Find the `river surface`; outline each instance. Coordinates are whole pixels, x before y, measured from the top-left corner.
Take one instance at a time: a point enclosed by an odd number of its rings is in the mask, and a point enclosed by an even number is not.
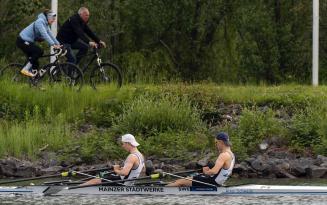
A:
[[[0,196],[0,204],[3,205],[88,205],[92,204],[101,205],[109,204],[124,205],[134,205],[138,204],[147,205],[214,205],[221,205],[268,205],[327,205],[327,195],[323,196],[313,195],[290,195],[274,196],[264,195],[236,196],[127,196],[129,197],[123,196],[17,196],[12,195],[8,196]],[[245,184],[249,183],[262,184],[296,185],[323,185],[327,186],[327,179],[305,180],[307,179],[297,180],[270,179],[268,180],[256,179],[236,180],[234,179],[229,182],[232,184]]]
[[[124,205],[135,205],[139,204],[146,205],[201,205],[234,205],[232,204],[239,205],[327,205],[327,196],[293,196],[245,196],[209,196],[205,197],[197,196],[162,196],[158,197],[150,196],[132,196],[128,197],[118,196],[81,196],[49,197],[35,196],[37,197],[25,196],[12,196],[0,197],[0,205],[25,205],[29,204],[38,205],[88,205],[92,204],[101,205],[109,204]]]

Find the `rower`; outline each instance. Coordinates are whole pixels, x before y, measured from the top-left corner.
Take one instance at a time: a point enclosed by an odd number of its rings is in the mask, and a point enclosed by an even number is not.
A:
[[[143,156],[137,148],[140,144],[136,141],[134,136],[130,134],[127,134],[123,135],[121,140],[123,149],[130,153],[124,162],[124,166],[122,167],[119,165],[114,165],[113,168],[115,175],[112,174],[107,177],[107,180],[112,180],[112,181],[116,180],[129,179],[138,178],[143,170],[145,166],[144,163],[144,158]],[[102,180],[98,178],[87,181],[80,186],[94,184],[99,184],[103,181]],[[134,184],[134,181],[128,181],[123,184],[129,186]]]
[[[231,146],[228,134],[223,132],[221,132],[216,135],[215,140],[215,145],[219,153],[219,154],[214,166],[210,168],[207,166],[203,167],[203,173],[195,176],[191,178],[183,179],[179,179],[174,182],[167,185],[168,186],[186,186],[203,187],[207,187],[211,185],[216,186],[222,186],[232,173],[233,168],[235,163],[235,156],[231,150]]]

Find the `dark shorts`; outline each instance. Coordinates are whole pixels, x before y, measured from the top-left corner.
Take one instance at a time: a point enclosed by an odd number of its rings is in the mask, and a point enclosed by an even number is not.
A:
[[[197,180],[196,181],[192,181],[192,186],[197,187],[210,187],[212,186],[208,185],[202,183],[196,182],[197,181],[203,182],[209,184],[211,184],[217,186],[222,186],[216,183],[214,178],[212,177],[200,174],[201,175],[197,175],[193,177],[193,180]]]

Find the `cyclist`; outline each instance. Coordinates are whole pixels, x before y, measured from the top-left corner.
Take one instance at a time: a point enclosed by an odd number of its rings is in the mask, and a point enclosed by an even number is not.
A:
[[[57,49],[61,47],[59,42],[54,36],[51,31],[49,27],[56,19],[56,15],[53,11],[49,10],[45,10],[44,12],[38,15],[37,20],[32,23],[20,32],[17,38],[16,43],[17,47],[21,49],[28,57],[28,62],[21,71],[22,74],[32,78],[36,75],[37,71],[39,65],[38,60],[43,54],[43,50],[38,46],[36,44],[37,41],[43,41],[43,40],[47,41],[49,45]]]
[[[67,50],[66,58],[67,56],[67,61],[71,63],[78,64],[81,59],[87,52],[89,47],[95,48],[99,45],[106,47],[105,42],[101,41],[92,30],[88,27],[88,22],[90,15],[89,10],[85,7],[81,7],[78,11],[78,13],[74,15],[67,19],[59,30],[57,37],[59,41],[64,45]],[[73,54],[72,49],[77,49],[78,51],[76,58]],[[94,41],[90,41],[88,37],[89,37]]]

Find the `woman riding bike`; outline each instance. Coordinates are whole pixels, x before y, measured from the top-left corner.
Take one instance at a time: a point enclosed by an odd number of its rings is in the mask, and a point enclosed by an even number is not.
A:
[[[56,20],[56,14],[50,10],[45,10],[43,13],[39,14],[37,20],[32,23],[27,27],[23,30],[22,30],[17,38],[16,44],[18,48],[19,48],[27,55],[28,59],[27,63],[21,71],[22,74],[29,77],[33,77],[38,73],[36,73],[39,66],[38,60],[43,54],[43,50],[38,46],[36,44],[37,41],[43,41],[43,40],[47,41],[49,45],[54,47],[55,49],[59,49],[61,46],[57,39],[54,36],[51,31],[49,26]]]

